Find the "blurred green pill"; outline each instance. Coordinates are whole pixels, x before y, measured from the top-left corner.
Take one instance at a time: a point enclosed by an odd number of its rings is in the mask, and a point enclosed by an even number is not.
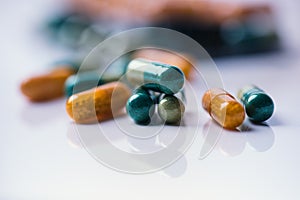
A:
[[[155,108],[155,103],[153,99],[148,91],[141,88],[139,88],[134,91],[132,96],[128,99],[126,106],[126,110],[129,116],[133,119],[135,123],[142,125],[148,125],[151,121],[151,117],[153,116]]]
[[[273,101],[269,95],[259,88],[253,85],[252,85],[242,88],[238,93],[238,97],[244,105],[245,107],[246,113],[250,120],[254,122],[259,123],[265,121],[271,117],[274,111],[274,105]]]
[[[143,88],[167,94],[174,94],[178,92],[183,88],[185,79],[183,72],[179,68],[170,65],[143,59],[133,59],[128,65],[126,75],[127,80],[134,86],[142,86]]]
[[[127,55],[123,55],[110,64],[106,69],[105,68],[103,72],[101,75],[100,71],[96,71],[97,67],[93,64],[85,63],[85,66],[76,74],[78,75],[73,75],[68,78],[65,83],[65,93],[67,97],[69,97],[73,94],[84,91],[103,84],[115,81],[117,81],[122,77],[126,70],[126,66],[127,66],[129,60]],[[101,70],[101,66],[97,68]],[[78,69],[79,71],[79,66]]]
[[[183,117],[185,110],[184,102],[175,96],[171,95],[166,95],[159,101],[158,108],[158,112],[160,117],[168,124],[176,124],[180,122]]]

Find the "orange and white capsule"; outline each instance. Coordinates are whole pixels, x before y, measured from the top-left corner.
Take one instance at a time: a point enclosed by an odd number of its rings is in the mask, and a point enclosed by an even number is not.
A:
[[[243,106],[230,94],[224,90],[222,89],[217,88],[213,88],[205,92],[205,93],[202,99],[202,104],[203,108],[207,111],[214,120],[223,127],[227,129],[234,129],[242,124],[245,118],[245,112]]]
[[[67,100],[66,107],[67,112],[72,119],[77,123],[81,123],[83,124],[100,122],[105,120],[112,119],[114,114],[120,112],[125,106],[127,101],[131,94],[130,90],[125,84],[118,82],[112,82],[89,90],[79,93],[73,95]]]

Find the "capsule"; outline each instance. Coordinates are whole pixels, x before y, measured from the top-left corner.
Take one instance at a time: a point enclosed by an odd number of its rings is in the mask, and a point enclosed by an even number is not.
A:
[[[133,119],[135,123],[142,125],[148,125],[151,121],[151,117],[153,116],[155,108],[155,96],[151,96],[151,94],[146,90],[142,88],[139,88],[135,90],[133,95],[128,99],[126,106],[126,110],[129,116]]]
[[[77,123],[85,124],[92,123],[100,122],[105,120],[112,119],[114,113],[119,113],[124,106],[125,106],[126,102],[130,96],[131,92],[129,88],[125,84],[118,82],[114,82],[105,84],[93,89],[88,90],[83,92],[72,95],[67,101],[66,106],[66,110],[69,116]]]
[[[203,108],[207,111],[214,120],[223,127],[227,129],[234,129],[242,124],[244,120],[245,116],[245,112],[243,107],[240,103],[236,101],[234,97],[224,90],[222,89],[216,88],[212,88],[214,89],[207,90],[202,99],[202,104]]]
[[[158,112],[160,117],[168,124],[178,124],[182,119],[185,111],[185,107],[183,101],[179,98],[173,95],[166,95],[159,101],[158,108]]]
[[[64,84],[67,78],[76,72],[73,69],[68,66],[61,66],[54,69],[48,73],[32,77],[27,79],[22,82],[20,87],[21,91],[30,101],[37,102],[47,101],[60,97],[64,95]]]
[[[238,95],[238,97],[244,105],[245,107],[246,113],[250,120],[257,123],[263,122],[269,119],[272,115],[274,111],[274,104],[272,98],[262,90],[256,86],[252,85],[243,88],[239,90]]]
[[[176,66],[181,69],[184,74],[186,78],[186,79],[190,80],[191,78],[192,73],[193,69],[193,65],[186,59],[184,57],[188,57],[188,59],[192,59],[185,55],[183,57],[176,54],[171,52],[159,49],[155,49],[147,48],[148,49],[144,49],[136,51],[133,56],[135,58],[141,58],[145,59],[154,60],[171,65]]]
[[[142,86],[147,89],[167,94],[174,94],[180,91],[183,87],[185,78],[183,72],[179,68],[170,65],[142,59],[133,59],[128,65],[126,75],[127,80],[133,85],[138,86]]]
[[[105,69],[101,75],[100,75],[95,66],[87,65],[86,65],[75,75],[71,76],[66,80],[65,85],[65,94],[68,98],[69,97],[73,94],[84,91],[103,84],[111,82],[118,81],[125,73],[129,60],[129,56],[125,54],[117,59],[113,62]]]

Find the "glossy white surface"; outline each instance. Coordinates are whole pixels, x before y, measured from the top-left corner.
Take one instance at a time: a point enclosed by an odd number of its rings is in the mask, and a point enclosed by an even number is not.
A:
[[[31,104],[19,93],[19,85],[22,79],[34,73],[45,70],[44,65],[65,56],[63,49],[47,44],[37,32],[37,28],[43,21],[47,15],[55,9],[54,2],[46,1],[36,1],[31,4],[11,1],[4,1],[1,6],[1,44],[0,48],[2,73],[0,89],[2,107],[1,111],[0,178],[0,200],[23,199],[152,199],[228,199],[232,200],[247,199],[264,200],[299,199],[300,170],[300,135],[299,100],[300,50],[296,48],[300,44],[299,39],[293,36],[300,32],[290,20],[286,23],[281,23],[282,27],[281,31],[285,41],[286,51],[281,53],[233,58],[224,58],[216,60],[227,90],[235,94],[240,87],[246,84],[253,83],[257,84],[272,96],[276,104],[276,114],[267,122],[270,127],[248,125],[253,129],[243,132],[233,132],[225,131],[213,151],[204,159],[199,159],[202,143],[205,137],[207,124],[211,123],[210,118],[203,112],[200,120],[202,125],[199,129],[197,138],[185,155],[173,165],[159,172],[143,175],[131,175],[114,171],[102,165],[95,160],[82,148],[73,130],[71,121],[65,111],[65,98],[44,104]],[[296,13],[292,13],[279,20],[289,19]],[[140,144],[131,141],[131,145],[138,149]],[[194,88],[205,88],[194,81]],[[204,91],[199,89],[199,100]],[[147,150],[148,145],[143,143],[142,148]],[[291,5],[300,5],[295,1],[291,1]],[[104,125],[109,129],[111,121]],[[284,7],[295,8],[289,4]]]

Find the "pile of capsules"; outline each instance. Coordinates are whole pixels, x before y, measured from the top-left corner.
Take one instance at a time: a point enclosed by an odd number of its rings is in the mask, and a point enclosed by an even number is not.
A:
[[[158,103],[158,113],[162,120],[169,124],[175,124],[180,122],[185,110],[183,99],[184,95],[175,97],[175,94],[180,92],[183,88],[185,79],[183,72],[178,68],[170,65],[143,59],[134,59],[128,64],[126,76],[128,82],[137,87],[134,91],[132,96],[127,100],[126,108],[128,115],[138,124],[149,124],[155,110],[155,104]]]
[[[175,54],[163,50],[143,49],[133,54],[129,63],[127,59],[119,59],[111,65],[114,73],[105,73],[100,77],[92,71],[76,74],[79,68],[75,63],[64,63],[58,64],[58,67],[47,73],[26,79],[21,85],[21,91],[28,99],[34,102],[42,102],[51,100],[64,95],[68,97],[66,104],[66,110],[70,117],[77,123],[87,124],[88,123],[95,123],[115,118],[126,107],[127,113],[133,120],[136,124],[146,125],[150,123],[155,110],[155,105],[158,104],[157,109],[159,115],[163,121],[169,124],[179,124],[183,117],[185,109],[185,99],[183,90],[185,79],[191,79],[192,64]],[[258,123],[264,122],[271,117],[274,111],[274,104],[270,96],[256,86],[246,86],[238,92],[238,97],[242,104],[241,104],[230,94],[223,89],[213,88],[205,92],[202,99],[202,106],[218,124],[227,129],[235,129],[243,123],[246,113],[251,121]],[[125,77],[125,81],[118,81],[121,76]],[[97,80],[97,88],[93,83]]]

